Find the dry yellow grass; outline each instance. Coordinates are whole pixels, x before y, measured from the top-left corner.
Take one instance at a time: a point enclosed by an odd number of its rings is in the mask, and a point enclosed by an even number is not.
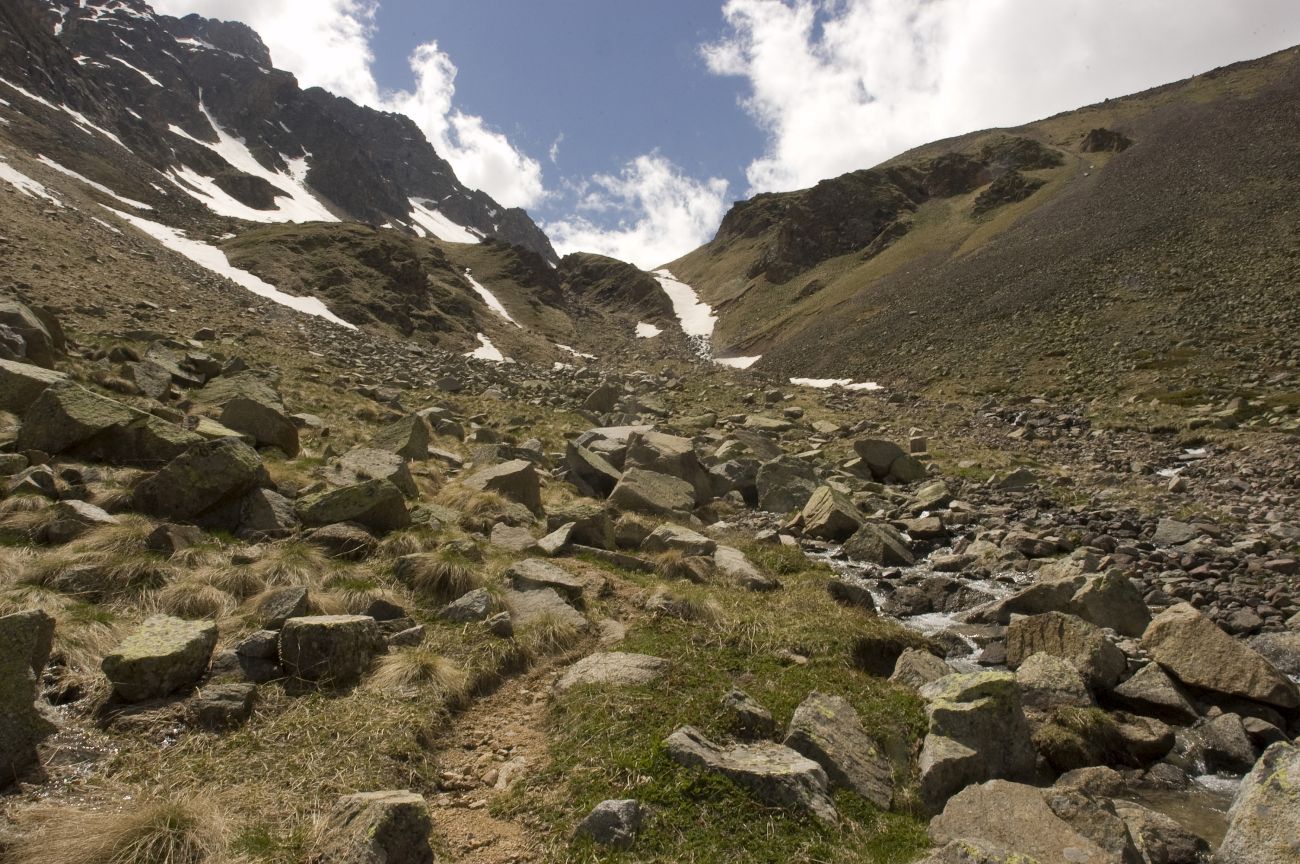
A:
[[[68,807],[40,806],[21,813],[15,818],[21,835],[3,854],[3,864],[221,864],[226,861],[227,827],[212,802],[195,798],[174,798],[134,803],[125,810],[88,810]]]
[[[394,574],[400,582],[418,595],[430,598],[437,602],[448,602],[481,585],[482,580],[478,573],[479,564],[454,547],[448,546],[435,552],[413,555],[400,559],[394,569]]]
[[[192,579],[185,579],[170,584],[158,591],[152,598],[154,606],[161,612],[184,619],[219,619],[232,613],[238,605],[237,599],[230,594],[210,584]]]
[[[371,689],[389,694],[412,695],[421,692],[444,704],[449,709],[457,709],[467,704],[470,696],[470,676],[465,670],[449,659],[424,646],[420,646],[387,655],[380,659],[367,684]]]
[[[321,585],[328,576],[334,572],[334,565],[326,554],[317,547],[299,540],[278,542],[268,547],[260,559],[248,566],[268,586],[308,585],[313,586]]]

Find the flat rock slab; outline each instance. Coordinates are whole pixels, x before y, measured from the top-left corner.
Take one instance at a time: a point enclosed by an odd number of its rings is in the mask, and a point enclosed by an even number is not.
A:
[[[583,598],[584,582],[559,566],[537,559],[525,559],[510,565],[506,572],[510,579],[512,587],[518,591],[527,591],[550,588],[572,603],[580,604]]]
[[[834,785],[854,790],[883,811],[890,808],[894,790],[892,765],[879,746],[866,732],[855,709],[842,697],[814,692],[797,707],[784,745],[819,763]]]
[[[116,697],[127,702],[136,702],[165,696],[197,681],[207,669],[218,638],[218,627],[212,621],[191,621],[160,615],[147,619],[102,661],[102,668],[111,684]]]
[[[538,590],[522,591],[507,590],[502,597],[504,603],[511,615],[511,619],[516,626],[527,626],[538,621],[549,620],[585,631],[588,625],[586,618],[572,606],[565,601],[554,589],[546,588]]]
[[[562,692],[573,687],[592,684],[610,686],[635,686],[649,683],[661,677],[670,665],[668,660],[647,655],[615,652],[593,654],[581,659],[568,668],[555,684],[555,691]]]
[[[768,742],[723,747],[715,743],[694,727],[684,726],[674,731],[663,743],[669,757],[683,766],[700,768],[721,774],[749,791],[766,803],[808,813],[827,823],[838,823],[838,814],[828,791],[828,777],[820,765],[788,747]]]

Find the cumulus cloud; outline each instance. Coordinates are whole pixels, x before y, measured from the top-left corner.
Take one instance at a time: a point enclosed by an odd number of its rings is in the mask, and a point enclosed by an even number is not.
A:
[[[411,91],[384,92],[372,74],[373,53],[371,47],[378,0],[154,0],[155,10],[172,15],[195,13],[208,17],[242,21],[257,31],[270,50],[275,66],[293,72],[303,86],[318,86],[365,106],[408,114],[466,185],[486,192],[504,206],[533,207],[545,197],[540,163],[513,146],[505,135],[492,129],[483,118],[459,110],[454,104],[456,66],[434,41],[418,46],[409,59],[415,85]]]
[[[570,190],[578,202],[576,214],[569,218],[542,225],[561,255],[576,251],[594,252],[630,262],[647,270],[667,262],[708,240],[721,220],[726,205],[727,181],[716,177],[703,181],[689,177],[660,153],[651,153],[634,158],[616,175],[597,175]],[[600,225],[585,214],[600,214]]]
[[[751,193],[806,187],[826,177],[870,166],[921,143],[990,126],[1014,125],[1287,47],[1300,35],[1300,6],[1292,0],[1092,0],[740,0],[727,0],[722,9],[729,33],[701,50],[712,72],[746,79],[750,94],[741,104],[768,136],[767,152],[746,168]]]

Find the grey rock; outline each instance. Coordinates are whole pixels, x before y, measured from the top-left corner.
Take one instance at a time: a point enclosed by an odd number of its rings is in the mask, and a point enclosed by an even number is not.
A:
[[[285,621],[280,634],[280,658],[286,673],[295,677],[332,686],[342,687],[357,683],[368,669],[374,657],[383,652],[386,646],[375,620],[368,616],[342,615],[294,617]]]
[[[556,692],[563,692],[575,686],[593,685],[608,686],[633,686],[651,683],[661,677],[667,670],[670,664],[666,659],[645,655],[617,652],[604,652],[590,655],[576,662],[563,673],[554,685]]]
[[[1075,616],[1057,612],[1050,612],[1018,619],[1009,626],[1006,635],[1007,665],[1014,670],[1031,655],[1042,652],[1067,660],[1081,673],[1094,691],[1105,692],[1112,690],[1127,667],[1127,661],[1122,651],[1110,641],[1099,628]]]
[[[841,542],[849,538],[861,527],[862,519],[849,496],[829,486],[824,485],[818,487],[809,498],[802,511],[804,535],[834,542]]]
[[[381,534],[409,526],[411,521],[404,497],[398,488],[387,480],[378,479],[318,493],[299,500],[295,507],[297,515],[306,526],[320,526],[341,522],[355,522]]]
[[[669,523],[665,523],[657,527],[641,544],[641,552],[652,554],[673,550],[680,551],[687,555],[696,556],[710,556],[717,550],[717,543],[713,540],[685,527]]]
[[[1198,719],[1197,711],[1177,683],[1156,663],[1149,663],[1140,669],[1130,678],[1115,688],[1113,696],[1117,702],[1135,712],[1179,725],[1189,725]]]
[[[539,477],[532,463],[522,459],[518,459],[480,469],[461,481],[462,485],[478,491],[490,491],[498,493],[507,499],[524,505],[535,515],[544,516],[541,499]]]
[[[511,564],[505,572],[515,590],[523,592],[541,589],[551,589],[557,592],[573,605],[582,605],[585,586],[582,581],[557,565],[538,559],[525,559]]]
[[[468,592],[441,609],[437,614],[440,619],[454,623],[462,623],[472,621],[485,621],[491,614],[493,602],[490,592],[484,588],[478,588]]]
[[[133,631],[115,650],[104,657],[101,665],[116,697],[126,702],[136,702],[163,697],[197,682],[207,669],[218,638],[217,625],[209,621],[188,621],[159,614],[148,619]]]
[[[910,566],[916,562],[908,541],[897,530],[884,523],[869,522],[862,525],[843,546],[844,553],[852,559],[888,567],[903,566]]]
[[[322,471],[323,478],[332,486],[348,486],[374,479],[382,479],[390,482],[409,498],[418,497],[418,488],[405,459],[400,455],[378,448],[354,448],[331,462]]]
[[[54,726],[38,709],[39,681],[50,655],[55,626],[54,619],[40,609],[0,616],[0,789],[8,786],[21,773],[36,762],[38,745],[56,730]]]
[[[403,790],[351,794],[340,797],[328,813],[318,836],[322,839],[308,857],[308,864],[434,864],[434,857],[430,842],[432,823],[426,801],[421,795]]]
[[[950,674],[954,671],[946,662],[928,651],[908,648],[899,656],[889,680],[907,686],[919,689]]]
[[[853,790],[882,810],[890,809],[894,790],[892,765],[877,742],[867,734],[855,709],[842,697],[814,692],[799,705],[792,718],[784,744],[821,765],[826,772],[831,785]]]
[[[1293,864],[1300,859],[1300,746],[1290,743],[1277,743],[1267,749],[1240,785],[1229,812],[1229,828],[1214,858],[1215,864]]]
[[[597,844],[618,849],[626,849],[630,848],[640,830],[643,817],[643,809],[636,799],[611,799],[600,802],[583,820],[576,829],[576,836],[589,838]]]
[[[764,511],[783,514],[801,509],[818,486],[816,475],[812,466],[804,460],[789,456],[781,456],[773,460],[762,464],[757,473],[755,482],[759,509]]]
[[[727,723],[733,733],[743,739],[770,739],[777,733],[776,724],[770,712],[745,692],[738,689],[732,689],[726,693],[721,701],[722,706],[727,718]]]
[[[170,462],[159,471],[136,486],[132,496],[136,510],[159,517],[183,521],[199,520],[226,504],[239,500],[255,487],[267,481],[267,474],[255,450],[236,439],[197,442]],[[225,524],[214,526],[233,529],[241,512],[236,508],[233,518],[216,520]]]
[[[29,363],[0,359],[0,410],[9,412],[19,416],[50,386],[67,381],[67,376],[63,373]]]
[[[610,495],[609,503],[618,509],[655,515],[668,515],[691,512],[695,501],[694,489],[690,483],[668,475],[633,467],[624,472],[619,482]]]
[[[227,684],[211,684],[201,689],[194,699],[191,709],[195,722],[199,727],[212,731],[223,731],[243,725],[251,717],[257,692],[256,685],[251,683],[231,683]]]

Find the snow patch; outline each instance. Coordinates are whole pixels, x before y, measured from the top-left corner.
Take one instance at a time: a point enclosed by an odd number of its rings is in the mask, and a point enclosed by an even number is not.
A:
[[[112,55],[108,55],[110,60],[111,59],[134,71],[143,77],[152,84],[159,87],[163,87],[163,83],[147,72],[131,64],[122,58]]]
[[[129,149],[116,135],[95,124],[79,112],[65,105],[57,105],[5,79],[0,78],[0,83],[12,89],[27,98],[51,109],[61,111],[71,116],[81,129],[88,134],[97,133],[109,139],[124,149]]]
[[[648,339],[657,337],[663,332],[661,328],[649,323],[639,321],[636,326],[636,337]]]
[[[875,382],[855,382],[851,379],[821,379],[793,377],[788,380],[791,384],[819,389],[828,389],[834,387],[855,391],[871,391],[883,389]]]
[[[509,313],[499,299],[472,277],[469,268],[464,271],[464,276],[468,281],[473,289],[490,309],[517,327],[522,327]]]
[[[484,333],[476,333],[480,346],[464,355],[469,358],[499,363],[513,363],[514,361],[504,356],[488,338]]]
[[[334,315],[320,299],[313,297],[297,297],[283,292],[251,273],[232,266],[224,252],[213,246],[188,238],[180,231],[112,208],[104,207],[116,216],[186,258],[212,272],[224,277],[257,295],[298,311],[319,317],[346,328],[356,330],[355,326]]]
[[[483,238],[470,229],[453,222],[436,209],[436,203],[428,199],[408,198],[412,209],[409,215],[413,223],[438,239],[448,242],[474,244],[481,243]]]
[[[151,205],[129,199],[117,194],[109,188],[55,162],[51,159],[43,155],[38,155],[37,159],[43,164],[56,171],[77,180],[93,189],[109,196],[122,203],[135,209],[148,211],[153,209]]]
[[[0,180],[4,180],[25,196],[34,198],[43,199],[58,207],[64,207],[63,203],[48,190],[44,185],[22,173],[8,163],[4,157],[0,157]]]
[[[90,220],[106,228],[112,232],[118,234],[122,233],[118,228],[98,217],[92,216]]]
[[[559,343],[555,343],[555,347],[556,347],[576,357],[593,360],[598,359],[596,355],[581,352],[570,346]]]
[[[755,355],[757,356],[737,357],[714,358],[715,363],[732,368],[739,369],[748,369],[761,359],[762,355]]]
[[[709,305],[701,301],[693,288],[679,280],[667,269],[660,269],[652,274],[670,300],[683,333],[690,338],[702,356],[708,357],[710,353],[710,341],[717,319]]]

